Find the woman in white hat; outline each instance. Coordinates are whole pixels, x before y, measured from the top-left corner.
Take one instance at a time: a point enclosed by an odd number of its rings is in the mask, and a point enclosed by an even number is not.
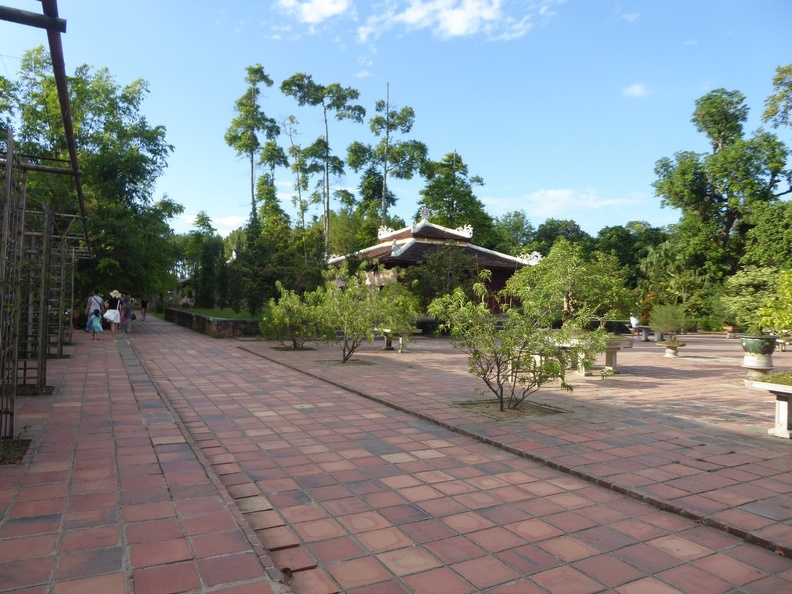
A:
[[[111,334],[115,339],[116,331],[121,319],[120,309],[121,307],[121,293],[116,290],[112,290],[106,304],[106,311],[104,315],[105,319],[110,322]]]

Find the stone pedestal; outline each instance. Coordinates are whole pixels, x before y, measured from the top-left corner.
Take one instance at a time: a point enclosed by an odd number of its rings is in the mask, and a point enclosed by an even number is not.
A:
[[[768,430],[768,434],[778,437],[788,439],[792,438],[792,426],[790,426],[789,405],[789,401],[792,394],[792,386],[788,386],[781,384],[774,384],[766,382],[759,382],[746,379],[744,382],[746,386],[752,389],[764,391],[774,395],[776,399],[775,406],[775,426]]]

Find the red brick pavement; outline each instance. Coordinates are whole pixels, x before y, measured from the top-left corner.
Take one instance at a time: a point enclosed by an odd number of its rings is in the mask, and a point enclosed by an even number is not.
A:
[[[17,424],[27,424],[34,444],[22,465],[0,468],[0,590],[24,592],[269,592],[320,593],[547,592],[792,592],[792,560],[782,555],[792,549],[789,441],[768,436],[774,406],[763,394],[743,388],[739,342],[719,337],[690,336],[679,360],[665,359],[653,342],[620,352],[618,376],[573,378],[574,393],[544,388],[531,399],[564,410],[555,415],[496,421],[453,405],[477,397],[482,385],[467,375],[463,358],[443,340],[423,338],[411,342],[407,353],[383,352],[381,341],[365,347],[345,366],[335,346],[294,353],[257,341],[214,340],[149,317],[136,323],[132,335],[92,342],[79,332],[69,359],[49,362],[55,395],[19,399]],[[792,353],[777,353],[776,365],[788,364]]]

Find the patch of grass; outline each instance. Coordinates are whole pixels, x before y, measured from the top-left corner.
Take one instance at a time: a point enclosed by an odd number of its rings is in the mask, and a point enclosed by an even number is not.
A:
[[[30,446],[31,440],[29,439],[13,439],[11,440],[0,440],[0,465],[19,464]]]
[[[24,436],[27,432],[30,426],[25,426],[17,435],[15,439],[6,439],[0,440],[0,465],[7,465],[20,463],[28,449],[31,443],[31,439],[25,439]]]
[[[262,317],[263,313],[261,312],[255,316],[251,316],[249,312],[245,310],[241,310],[237,313],[232,308],[217,308],[213,309],[190,307],[183,310],[210,317],[232,319],[258,319]]]
[[[788,371],[772,374],[765,375],[759,378],[752,380],[758,382],[771,383],[792,386],[792,370],[788,370]]]

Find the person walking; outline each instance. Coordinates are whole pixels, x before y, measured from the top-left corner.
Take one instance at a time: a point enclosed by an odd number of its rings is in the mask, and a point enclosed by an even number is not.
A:
[[[92,315],[90,316],[89,321],[91,328],[92,336],[92,340],[100,340],[99,336],[96,335],[103,332],[102,324],[102,320],[101,313],[99,309],[95,309]]]
[[[86,323],[85,332],[91,332],[91,317],[93,312],[97,309],[99,309],[101,313],[104,309],[104,302],[102,298],[99,294],[98,289],[94,289],[92,295],[88,299],[86,307]]]
[[[141,305],[142,321],[146,320],[148,305],[148,300],[144,298],[141,302]]]
[[[121,299],[122,295],[118,290],[112,290],[106,304],[106,310],[103,317],[110,323],[110,328],[111,334],[115,339],[117,328],[121,320],[121,309],[122,303]]]
[[[132,320],[135,319],[134,308],[134,303],[132,299],[129,295],[124,296],[124,300],[122,312],[123,328],[126,333],[130,333]]]

